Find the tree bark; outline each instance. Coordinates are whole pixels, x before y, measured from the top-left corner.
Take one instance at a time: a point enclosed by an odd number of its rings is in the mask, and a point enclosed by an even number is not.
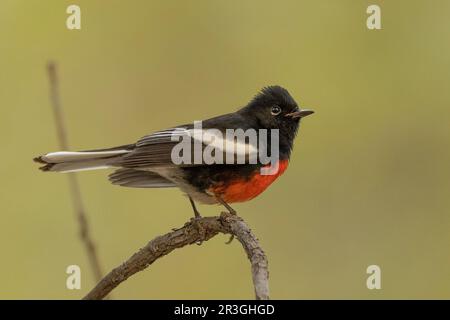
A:
[[[254,288],[256,299],[266,300],[269,299],[268,270],[268,262],[264,252],[259,244],[258,240],[246,223],[239,216],[224,212],[220,216],[210,217],[204,217],[197,219],[192,219],[179,229],[174,230],[164,235],[155,238],[133,255],[126,261],[114,269],[101,280],[83,299],[90,300],[95,300],[102,299],[121,283],[137,272],[142,271],[158,259],[168,254],[174,250],[195,243],[199,244],[210,239],[219,233],[228,234],[237,238],[242,245],[250,261]]]

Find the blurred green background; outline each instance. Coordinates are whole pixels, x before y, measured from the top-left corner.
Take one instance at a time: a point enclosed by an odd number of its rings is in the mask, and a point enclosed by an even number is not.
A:
[[[450,128],[449,124],[450,108],[450,0],[356,1],[352,0],[268,1],[207,0],[191,1],[122,1],[2,0],[0,4],[0,128],[1,156],[0,298],[47,298],[80,299],[94,284],[85,253],[79,240],[66,178],[63,174],[44,174],[38,170],[31,157],[58,149],[52,112],[48,97],[49,86],[45,66],[49,58],[58,61],[63,106],[72,149],[99,148],[129,143],[152,131],[233,111],[246,103],[261,87],[275,83],[287,87],[300,104],[315,109],[317,113],[303,122],[288,172],[261,196],[251,202],[234,206],[256,232],[269,258],[271,297],[276,299],[325,298],[450,298]],[[192,214],[188,201],[175,189],[146,190],[115,187],[107,181],[107,171],[79,173],[83,196],[104,271],[109,271],[154,237],[183,224]],[[125,282],[113,292],[114,298],[185,298],[190,299],[253,298],[250,266],[237,240],[227,247],[223,234],[200,246],[194,245],[174,252]],[[82,29],[70,31],[65,27],[67,5],[79,4],[82,14]],[[371,31],[366,28],[367,5],[380,4],[383,30]],[[82,269],[82,290],[66,290],[67,265],[78,264]],[[382,268],[382,290],[366,289],[366,268],[373,263]],[[203,215],[216,215],[221,209],[215,206],[200,206]]]

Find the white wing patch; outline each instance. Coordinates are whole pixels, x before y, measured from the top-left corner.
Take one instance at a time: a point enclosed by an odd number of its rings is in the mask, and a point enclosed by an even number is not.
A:
[[[258,155],[258,148],[257,144],[258,138],[256,132],[254,137],[249,138],[250,142],[247,142],[244,136],[237,138],[237,136],[224,134],[218,129],[204,129],[200,130],[193,129],[187,130],[190,137],[195,141],[203,143],[204,145],[215,149],[219,152],[230,154],[234,154],[238,156],[243,156]],[[201,132],[194,132],[199,131]]]
[[[187,129],[183,127],[177,127],[155,132],[155,133],[144,137],[136,143],[137,147],[165,142],[173,142],[180,141],[182,136],[188,136],[194,141],[203,143],[206,146],[214,147],[218,152],[231,153],[238,155],[250,155],[258,153],[258,147],[257,145],[258,137],[255,131],[254,138],[250,138],[248,144],[245,139],[239,139],[235,136],[226,134],[217,129]]]

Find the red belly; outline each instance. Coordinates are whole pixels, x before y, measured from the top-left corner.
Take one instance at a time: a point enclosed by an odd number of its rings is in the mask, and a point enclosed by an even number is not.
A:
[[[277,172],[275,174],[267,175],[261,175],[259,169],[255,174],[250,177],[250,179],[234,180],[227,184],[212,187],[209,191],[221,197],[226,203],[241,202],[250,200],[259,195],[287,169],[288,164],[288,160],[280,160]]]

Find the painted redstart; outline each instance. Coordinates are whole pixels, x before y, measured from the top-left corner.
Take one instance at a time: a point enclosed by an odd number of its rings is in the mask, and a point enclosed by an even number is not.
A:
[[[114,167],[119,168],[108,177],[113,184],[127,187],[152,188],[177,187],[187,194],[196,217],[201,217],[193,201],[209,204],[219,203],[225,206],[231,214],[235,212],[228,203],[248,201],[261,193],[286,170],[297,132],[302,118],[313,113],[312,110],[300,109],[287,90],[279,86],[271,86],[262,89],[246,106],[233,113],[212,118],[201,122],[201,129],[196,128],[195,124],[187,124],[156,132],[145,136],[135,143],[111,148],[76,152],[63,151],[50,153],[34,158],[36,162],[46,164],[39,169],[44,171],[65,172],[99,169]],[[203,133],[208,133],[208,139],[200,139],[201,155],[209,145],[210,154],[215,159],[233,159],[232,163],[219,161],[213,162],[195,158],[192,154],[186,157],[186,150],[195,153],[195,144],[199,137],[204,138]],[[270,165],[262,159],[261,153],[263,146],[266,153],[271,149],[271,155],[276,154],[275,169],[263,175],[262,170]],[[174,149],[186,135],[192,139],[183,152],[184,162],[174,159]],[[229,133],[243,132],[256,134],[258,140],[251,141],[250,134],[239,140]],[[239,162],[235,160],[243,154],[246,160]],[[251,161],[251,156],[256,154],[256,161]],[[231,147],[223,147],[229,143]],[[276,143],[277,150],[273,149]],[[267,138],[264,143],[263,136]],[[278,139],[273,139],[276,134]]]

